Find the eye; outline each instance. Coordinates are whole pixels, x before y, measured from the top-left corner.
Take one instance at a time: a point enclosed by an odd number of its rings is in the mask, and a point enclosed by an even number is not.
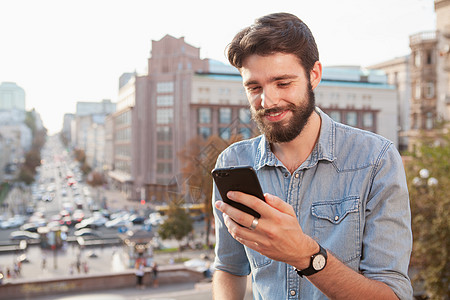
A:
[[[262,88],[259,86],[250,86],[246,88],[248,92],[253,93],[258,91]]]
[[[292,82],[290,81],[288,82],[280,82],[276,85],[279,85],[277,86],[281,88],[288,87]]]

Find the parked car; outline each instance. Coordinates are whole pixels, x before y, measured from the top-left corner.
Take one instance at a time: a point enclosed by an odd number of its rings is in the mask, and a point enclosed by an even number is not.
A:
[[[123,218],[119,217],[105,223],[105,227],[110,228],[114,228],[123,227],[123,226],[127,227],[132,225],[132,222],[127,219],[129,218]]]
[[[74,233],[75,236],[78,237],[99,237],[99,233],[96,231],[92,229],[88,228],[83,228],[85,229],[76,230]]]
[[[23,224],[20,228],[20,230],[25,231],[37,233],[37,230],[40,226],[38,224],[32,223],[27,223]]]
[[[38,240],[40,239],[40,235],[36,233],[31,232],[22,230],[18,230],[20,231],[14,231],[10,233],[10,239],[13,240]]]

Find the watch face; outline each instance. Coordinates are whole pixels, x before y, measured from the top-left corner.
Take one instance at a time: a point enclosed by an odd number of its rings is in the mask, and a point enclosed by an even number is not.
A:
[[[324,268],[326,261],[325,257],[321,254],[315,256],[313,260],[312,265],[315,270],[320,270]]]

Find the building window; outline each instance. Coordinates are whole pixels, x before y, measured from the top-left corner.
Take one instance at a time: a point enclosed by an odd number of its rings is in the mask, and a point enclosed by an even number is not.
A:
[[[372,128],[373,126],[373,113],[371,112],[367,112],[363,113],[363,127],[366,128]]]
[[[433,64],[433,52],[430,50],[428,50],[426,56],[427,54],[426,59],[426,63],[429,65]]]
[[[414,55],[414,63],[416,67],[420,67],[421,63],[420,51],[416,51]]]
[[[157,163],[157,173],[160,174],[171,174],[172,172],[172,163]]]
[[[433,113],[431,112],[427,112],[426,117],[426,129],[428,129],[429,130],[433,128]]]
[[[415,99],[417,99],[417,100],[421,98],[421,84],[420,82],[416,82],[415,87]]]
[[[220,89],[219,87],[219,95],[230,95],[230,88],[221,87]]]
[[[174,100],[173,95],[166,95],[160,96],[162,95],[158,96],[157,97],[157,106],[161,107],[162,106],[173,106],[173,104]]]
[[[249,124],[251,119],[249,109],[245,108],[241,108],[240,110],[239,108],[239,120],[241,124]]]
[[[434,97],[435,94],[434,89],[434,83],[430,81],[431,82],[427,82],[425,88],[425,97],[429,99]]]
[[[219,123],[222,124],[230,124],[231,122],[231,118],[232,112],[231,108],[220,108],[219,111]]]
[[[159,126],[161,127],[157,127],[157,140],[160,141],[172,141],[172,128],[167,126]]]
[[[209,108],[199,108],[198,113],[198,119],[200,124],[207,124],[211,123],[211,109]]]
[[[157,124],[169,124],[173,123],[173,109],[171,108],[167,108],[163,109],[158,109],[157,112]]]
[[[341,122],[341,113],[338,111],[331,111],[329,114],[329,115],[333,120],[337,122]]]
[[[199,135],[205,139],[209,138],[211,135],[211,128],[209,127],[199,127],[198,132]]]
[[[346,124],[352,126],[357,126],[357,113],[355,112],[347,112],[346,115]]]
[[[172,93],[174,90],[174,83],[172,82],[160,82],[158,83],[157,84],[157,93]]]
[[[221,127],[223,128],[219,128],[219,135],[222,139],[227,140],[229,140],[231,136],[231,132],[230,128],[226,127]]]
[[[158,145],[157,148],[157,158],[160,159],[172,159],[173,156],[172,151],[172,145]]]

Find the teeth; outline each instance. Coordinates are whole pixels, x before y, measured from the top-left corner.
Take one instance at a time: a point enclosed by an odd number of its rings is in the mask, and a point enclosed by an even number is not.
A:
[[[282,114],[282,112],[275,112],[277,113],[273,113],[269,114],[269,116],[274,117],[278,116]]]

